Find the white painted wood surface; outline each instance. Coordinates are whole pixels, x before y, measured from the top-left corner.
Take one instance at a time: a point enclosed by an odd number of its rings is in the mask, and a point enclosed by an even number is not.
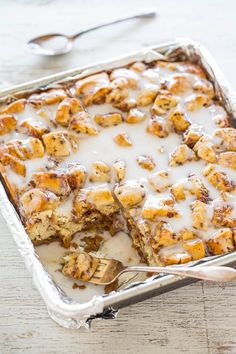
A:
[[[72,0],[68,1],[36,0],[0,0],[0,87],[5,87],[60,71],[107,58],[163,41],[185,36],[202,42],[209,48],[231,83],[236,89],[236,72],[235,68],[236,48],[235,24],[236,2],[232,0],[200,0],[196,1],[180,0],[176,1],[134,0],[117,1],[101,0]],[[1,282],[0,293],[0,353],[7,354],[101,353],[108,354],[114,353],[149,354],[159,353],[166,354],[223,354],[236,353],[236,283],[225,286],[206,283],[200,283],[157,297],[122,310],[116,320],[94,322],[91,331],[82,330],[78,331],[67,330],[60,327],[49,318],[43,301],[34,287],[4,221],[0,216],[0,278]],[[71,33],[87,26],[153,6],[159,11],[159,17],[153,21],[135,21],[119,25],[92,33],[80,39],[72,53],[64,57],[52,58],[35,57],[25,50],[24,44],[29,37],[48,31],[58,31]]]

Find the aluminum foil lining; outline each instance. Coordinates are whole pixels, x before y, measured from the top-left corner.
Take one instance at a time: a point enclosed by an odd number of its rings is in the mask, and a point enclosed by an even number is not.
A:
[[[102,296],[96,296],[86,303],[81,304],[69,298],[53,280],[42,265],[26,232],[13,206],[9,200],[2,183],[0,181],[0,210],[7,223],[16,243],[18,249],[32,277],[34,282],[46,304],[50,316],[61,325],[68,328],[78,328],[82,326],[88,327],[93,319],[101,318],[106,319],[116,318],[117,310],[120,308],[147,298],[186,285],[194,280],[188,279],[183,280],[179,277],[161,274],[144,280],[138,277],[133,278],[123,282],[118,291]],[[59,87],[68,84],[85,76],[104,70],[110,70],[140,60],[148,62],[159,59],[171,61],[182,60],[188,60],[200,64],[207,71],[209,78],[215,86],[217,97],[224,106],[232,120],[232,124],[236,127],[236,96],[208,51],[200,45],[188,39],[178,39],[173,42],[157,45],[135,53],[108,61],[64,72],[20,85],[15,86],[9,89],[0,92],[0,102],[10,102],[13,98],[25,96],[36,90],[39,91],[46,88]],[[191,262],[190,267],[197,264],[236,265],[236,252],[230,254],[202,259],[198,262]]]

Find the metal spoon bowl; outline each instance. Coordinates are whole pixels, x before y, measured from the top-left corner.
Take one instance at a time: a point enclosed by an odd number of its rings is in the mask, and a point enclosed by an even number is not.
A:
[[[28,41],[27,48],[33,53],[38,55],[51,56],[62,55],[67,53],[72,50],[74,41],[79,37],[84,34],[97,29],[117,23],[132,19],[139,18],[152,18],[156,16],[156,11],[150,11],[118,19],[89,28],[79,32],[71,36],[63,34],[57,33],[51,33],[39,36]]]
[[[28,41],[27,46],[30,51],[38,55],[53,56],[65,54],[71,51],[73,46],[73,42],[72,38],[63,34],[55,33],[50,33],[52,34],[48,34],[37,37]],[[60,46],[56,46],[55,48],[55,44],[58,44],[58,39],[62,40]]]

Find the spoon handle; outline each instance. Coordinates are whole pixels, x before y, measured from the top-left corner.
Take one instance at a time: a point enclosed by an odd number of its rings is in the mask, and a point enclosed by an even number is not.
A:
[[[97,29],[114,24],[122,22],[128,20],[136,18],[151,18],[156,16],[156,12],[154,11],[145,12],[134,15],[129,16],[117,19],[110,22],[105,23],[98,25],[95,26],[79,32],[71,36],[70,37],[71,40],[74,40],[81,35]]]

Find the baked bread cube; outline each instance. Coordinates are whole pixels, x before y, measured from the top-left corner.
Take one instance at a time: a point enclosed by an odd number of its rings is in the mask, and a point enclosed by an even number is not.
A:
[[[191,256],[192,260],[197,260],[202,258],[205,257],[205,247],[204,243],[201,239],[197,238],[194,239],[183,241],[183,247]]]
[[[86,180],[87,176],[87,172],[85,166],[82,165],[78,163],[73,163],[75,164],[70,164],[69,167],[65,170],[66,174],[68,183],[72,191],[73,190],[79,190],[84,184]]]
[[[5,166],[9,166],[11,170],[17,174],[22,176],[25,177],[26,175],[26,168],[24,163],[17,157],[7,153],[4,153],[2,157],[0,159],[1,163]]]
[[[147,65],[144,63],[140,61],[138,61],[136,62],[131,65],[130,64],[130,69],[131,69],[136,72],[139,73],[141,73],[147,69]]]
[[[59,203],[59,200],[57,196],[53,193],[49,191],[42,190],[37,188],[33,188],[25,193],[20,197],[20,207],[26,217],[30,217],[31,215],[39,213],[43,211],[50,210],[50,211],[55,210]]]
[[[164,221],[159,221],[157,224],[153,237],[151,240],[152,247],[155,249],[158,249],[162,247],[171,246],[177,243],[179,240],[177,236],[174,232],[170,224]]]
[[[169,252],[164,253],[159,253],[159,257],[162,264],[166,266],[170,265],[174,265],[183,264],[191,261],[192,259],[192,258],[188,251],[182,250],[176,253],[177,252],[173,249],[172,253],[170,248]]]
[[[91,171],[89,175],[89,180],[92,182],[110,182],[111,178],[111,170],[110,166],[102,161],[96,161],[92,163],[91,167]]]
[[[236,152],[232,151],[228,151],[220,153],[218,159],[218,163],[223,166],[229,168],[236,170]]]
[[[122,123],[122,117],[121,113],[114,112],[114,113],[101,114],[95,115],[94,119],[96,123],[102,127],[106,127],[115,126],[121,123]]]
[[[177,71],[183,73],[185,72],[190,73],[202,78],[206,78],[206,74],[203,68],[200,67],[200,66],[189,61],[172,62],[168,62],[160,60],[159,59],[156,63],[157,66],[163,68],[167,69],[171,71]]]
[[[104,102],[107,94],[111,91],[111,89],[109,77],[107,73],[106,72],[102,72],[97,74],[88,76],[84,78],[77,81],[75,85],[75,91],[78,96],[80,96],[83,102],[86,106],[88,106],[92,104],[100,104]]]
[[[180,73],[172,75],[171,76],[164,79],[161,83],[161,87],[170,91],[171,93],[176,94],[182,94],[191,89],[192,85],[192,76],[186,73]]]
[[[14,115],[10,114],[2,114],[4,115],[0,115],[0,136],[8,133],[15,130],[16,129],[17,121],[17,120]]]
[[[98,134],[98,130],[88,113],[84,111],[81,111],[72,117],[69,127],[73,130],[77,132],[77,133],[81,133],[91,135],[96,135]]]
[[[147,132],[157,136],[160,138],[164,138],[168,136],[170,132],[170,128],[167,121],[165,117],[160,116],[156,115],[152,115],[149,120],[148,122],[147,129],[146,127]]]
[[[127,80],[128,86],[129,88],[136,89],[138,86],[140,79],[140,78],[134,70],[126,68],[118,68],[120,69],[115,69],[111,72],[110,77],[111,81],[122,78]]]
[[[117,160],[117,162],[116,160],[112,166],[115,173],[115,178],[117,182],[121,182],[125,177],[127,166],[126,168],[126,163],[122,160]]]
[[[118,211],[118,206],[114,199],[112,194],[108,186],[106,184],[84,189],[81,189],[75,197],[74,201],[73,206],[74,215],[79,219],[81,219],[85,213],[89,212],[90,213],[95,210],[104,215],[110,215]]]
[[[181,145],[180,145],[171,153],[169,162],[169,166],[173,167],[174,166],[181,165],[189,161],[197,160],[196,156],[193,150],[190,149],[187,145],[183,144]]]
[[[198,78],[193,85],[193,90],[199,93],[201,93],[207,95],[209,98],[210,99],[214,98],[215,95],[214,88],[211,82],[210,81],[203,78]]]
[[[196,143],[193,148],[193,149],[196,153],[198,157],[208,162],[209,162],[213,163],[217,161],[217,156],[215,152],[214,145],[208,136],[202,136]]]
[[[20,113],[24,111],[26,103],[26,99],[22,98],[24,99],[19,99],[15,101],[14,101],[6,106],[0,108],[0,114],[10,114]]]
[[[27,134],[30,136],[41,139],[43,135],[49,132],[49,129],[43,122],[39,121],[37,122],[32,119],[26,119],[21,122],[19,126],[19,131],[23,133],[23,134]]]
[[[191,240],[195,238],[196,238],[196,234],[191,230],[185,227],[186,228],[181,229],[177,234],[178,239],[185,241]]]
[[[192,94],[194,95],[190,95],[186,100],[185,103],[187,111],[192,112],[193,112],[209,105],[210,103],[209,97],[203,94]]]
[[[8,143],[6,144],[2,147],[3,153],[9,153],[9,154],[18,158],[21,160],[25,160],[30,159],[43,157],[44,155],[44,147],[41,141],[37,138],[29,138],[25,140],[12,140]]]
[[[174,201],[172,196],[148,196],[146,200],[142,209],[142,217],[147,220],[156,221],[161,217],[173,218],[174,217],[181,217],[181,213],[178,211],[174,205]]]
[[[33,138],[31,138],[27,139],[27,141],[22,143],[22,145],[20,148],[24,155],[26,159],[31,159],[43,157],[45,152],[44,149],[44,147],[40,139],[31,137]]]
[[[161,192],[165,190],[170,186],[170,182],[168,178],[169,176],[168,172],[163,170],[156,172],[149,175],[148,178],[149,183],[153,190],[160,193]]]
[[[136,160],[137,160],[138,165],[144,169],[151,171],[152,170],[156,167],[156,163],[154,161],[152,157],[145,155],[141,155],[139,156],[138,156]]]
[[[213,133],[213,137],[215,137],[214,144],[217,149],[225,151],[236,151],[236,129],[232,127],[227,128],[218,129]]]
[[[148,83],[144,85],[144,86],[140,91],[137,96],[137,106],[146,106],[153,103],[154,100],[157,94],[159,89],[159,85],[155,84],[148,84]]]
[[[65,275],[77,280],[88,281],[90,280],[95,272],[98,265],[99,260],[96,258],[91,256],[87,253],[83,252],[79,253],[69,253],[63,257],[62,261],[63,263],[62,273]]]
[[[116,89],[123,90],[121,89],[126,89],[127,95],[124,97],[128,97],[129,93],[128,87],[129,89],[129,84],[127,79],[123,77],[118,77],[120,78],[117,78],[112,81],[111,81],[110,85],[112,89],[112,91],[106,96],[110,96],[112,92]]]
[[[211,238],[206,241],[207,246],[210,253],[210,254],[217,255],[232,252],[235,248],[233,237],[233,234],[230,228],[222,228],[217,231],[213,234]]]
[[[209,192],[207,188],[205,186],[200,178],[195,174],[191,174],[187,179],[183,179],[176,183],[171,186],[170,190],[176,201],[186,200],[187,195],[193,195],[197,198],[196,199],[206,203],[209,201]]]
[[[132,142],[130,138],[126,132],[122,132],[114,136],[113,140],[114,140],[116,144],[123,147],[127,147],[132,146]]]
[[[217,114],[211,119],[213,120],[215,124],[219,126],[219,128],[226,128],[230,127],[230,122],[229,117],[228,117],[226,112],[218,114]]]
[[[208,230],[209,225],[209,221],[207,217],[207,204],[206,204],[199,200],[195,200],[191,205],[192,215],[192,224],[195,229],[200,230]]]
[[[138,109],[136,108],[134,108],[130,110],[125,118],[124,117],[125,121],[126,122],[130,124],[135,124],[141,122],[146,119],[146,114]]]
[[[69,156],[72,152],[77,150],[78,148],[78,137],[74,134],[70,132],[66,131],[57,131],[46,134],[45,133],[42,137],[45,147],[47,153],[52,156],[57,157],[62,157]]]
[[[142,183],[137,180],[129,180],[129,181],[122,183],[119,185],[115,187],[114,192],[117,199],[124,208],[127,209],[135,207],[139,205],[144,200],[146,193],[145,187],[142,184]]]
[[[210,184],[220,191],[225,192],[231,192],[236,190],[236,184],[232,181],[230,179],[226,173],[222,171],[218,171],[216,170],[214,165],[213,164],[209,164],[204,170],[203,173],[206,177]]]
[[[122,77],[122,72],[125,73],[131,73],[131,75],[135,75],[135,77],[139,77],[136,73],[131,70],[124,68],[124,71],[121,70],[120,73],[121,76],[115,77],[111,83],[111,92],[106,95],[106,102],[111,104],[116,108],[124,112],[128,112],[131,109],[137,106],[137,102],[136,98],[130,97],[130,93],[129,88],[134,85],[135,80],[133,81],[132,82],[132,78],[126,78],[124,74]]]
[[[170,113],[168,116],[169,121],[171,122],[176,133],[182,133],[186,131],[190,125],[191,124],[186,115],[181,109],[177,108],[170,112]]]
[[[128,83],[126,79],[122,78],[121,79],[117,79],[112,82],[111,85],[112,89],[110,93],[107,95],[106,96],[106,103],[110,103],[111,104],[115,107],[119,108],[123,108],[122,111],[125,108],[128,108],[128,105],[126,100],[129,100],[129,96]],[[136,103],[136,101],[134,105],[135,107]]]
[[[111,102],[113,106],[114,107],[122,111],[123,112],[128,112],[133,108],[137,107],[137,99],[130,97],[125,98],[125,99],[118,102],[114,102],[114,103]]]
[[[67,96],[64,90],[62,89],[51,89],[38,93],[32,94],[29,98],[28,100],[30,104],[32,104],[34,107],[39,108],[44,105],[51,105],[60,102],[67,97]]]
[[[182,181],[180,181],[176,183],[171,186],[170,190],[176,201],[186,200],[186,189],[185,184],[187,181],[187,179],[186,179]]]
[[[190,174],[188,178],[181,179],[180,181],[172,185],[170,189],[172,194],[174,197],[176,201],[186,200],[187,194],[193,195],[197,198],[196,199],[206,203],[209,201],[209,192],[207,188],[205,186],[200,178],[195,174]]]
[[[1,153],[0,157],[2,158],[4,155],[5,154],[9,154],[20,159],[21,160],[25,160],[25,157],[22,150],[21,151],[22,141],[20,140],[12,140],[10,141],[4,145],[3,144],[0,148]]]
[[[193,148],[195,145],[200,139],[203,135],[204,133],[202,127],[195,124],[191,124],[189,128],[184,132],[183,137],[183,143],[187,145],[191,148]]]
[[[170,92],[166,90],[160,90],[157,95],[153,105],[150,112],[156,115],[163,115],[171,109],[171,108],[176,107],[179,101],[179,97],[175,96]]]
[[[207,203],[209,200],[209,192],[208,190],[202,181],[196,174],[193,173],[189,175],[188,179],[191,183],[191,188],[189,188],[189,191],[190,193],[195,195],[197,199],[205,203]]]
[[[79,100],[75,98],[67,97],[60,103],[57,109],[55,117],[55,121],[62,126],[67,127],[68,127],[72,118],[76,113],[83,112],[84,110],[82,104]]]
[[[236,227],[236,216],[235,218],[234,213],[235,205],[232,203],[224,203],[222,200],[222,202],[219,206],[215,206],[213,211],[213,215],[211,221],[214,227],[218,228],[221,227],[229,227],[233,228]]]
[[[65,173],[58,171],[43,171],[45,172],[41,172],[33,173],[32,178],[32,180],[35,185],[35,187],[41,189],[50,191],[59,196],[65,196],[69,194],[71,190]]]

